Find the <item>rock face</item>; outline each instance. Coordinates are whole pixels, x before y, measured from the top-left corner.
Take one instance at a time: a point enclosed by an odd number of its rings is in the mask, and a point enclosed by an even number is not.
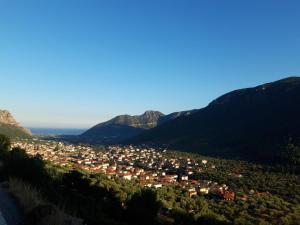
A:
[[[5,124],[7,124],[15,126],[19,126],[19,125],[15,119],[13,117],[9,111],[5,110],[0,110],[0,123]]]
[[[95,126],[98,127],[100,127],[105,124],[105,125],[114,124],[124,125],[134,127],[134,128],[149,129],[157,126],[159,119],[164,116],[164,114],[158,111],[146,111],[144,114],[140,115],[133,116],[127,115],[121,115],[116,117],[111,120],[108,121]]]
[[[27,137],[31,136],[31,134],[30,130],[27,129],[20,126],[19,124],[14,118],[9,111],[5,110],[0,110],[0,134],[4,134],[10,137]]]
[[[300,121],[299,117],[300,113],[300,77],[290,77],[281,80],[261,85],[256,87],[243,89],[230,92],[222,96],[211,102],[208,106],[197,111],[191,115],[186,117],[179,117],[147,131],[128,141],[130,143],[153,143],[165,145],[171,148],[181,150],[198,152],[202,154],[232,158],[250,159],[257,161],[264,161],[277,162],[281,160],[282,156],[288,158],[293,151],[300,156],[299,148],[292,149],[288,154],[282,150],[291,142],[294,146],[300,146]]]

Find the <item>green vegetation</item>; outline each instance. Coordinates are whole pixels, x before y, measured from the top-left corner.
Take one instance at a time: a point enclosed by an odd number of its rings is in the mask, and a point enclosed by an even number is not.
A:
[[[285,161],[288,162],[293,165],[300,165],[300,147],[295,145],[290,141],[289,142],[286,146],[285,145],[281,152],[282,154],[281,158]]]
[[[284,167],[280,166],[267,166],[231,160],[224,160],[205,157],[209,162],[207,170],[195,175],[194,179],[203,179],[214,180],[220,183],[225,183],[238,194],[235,201],[226,201],[213,194],[189,197],[188,191],[176,186],[168,185],[156,190],[140,187],[137,181],[128,181],[116,178],[112,180],[101,174],[91,174],[84,171],[74,170],[68,170],[62,167],[53,166],[37,157],[29,157],[24,150],[17,148],[9,151],[8,139],[0,136],[0,158],[4,165],[0,170],[0,175],[2,179],[16,178],[21,179],[39,191],[44,200],[58,206],[63,205],[66,212],[76,217],[82,218],[88,225],[117,224],[147,224],[151,225],[160,224],[203,224],[207,225],[212,224],[258,224],[262,225],[273,224],[280,224],[295,225],[300,223],[300,190],[299,167],[295,166]],[[189,157],[201,161],[204,157],[194,154],[171,152],[165,154],[165,157],[174,157],[175,153],[182,157]],[[247,195],[247,199],[242,199],[243,195]],[[242,173],[242,177],[234,176]],[[215,169],[208,167],[215,165]],[[255,194],[250,194],[253,189]]]
[[[207,159],[210,163],[210,165],[215,165],[215,170],[209,167],[200,173],[195,175],[194,179],[207,180],[213,180],[219,183],[226,183],[234,192],[248,194],[251,189],[258,192],[268,192],[294,204],[300,204],[300,167],[295,165],[283,166],[281,164],[277,165],[272,165],[256,164],[243,161],[233,160],[227,160],[215,158],[201,156],[197,154],[174,151],[167,153],[167,157],[173,157],[175,156],[192,158],[200,162],[203,159]],[[239,174],[243,175],[241,177],[235,176]]]
[[[7,151],[10,147],[11,143],[9,138],[7,136],[0,134],[0,150],[5,151]]]
[[[7,124],[0,123],[0,134],[1,134],[5,135],[11,138],[29,138],[31,137],[30,133],[26,132],[28,131],[24,129],[24,128],[11,125]]]

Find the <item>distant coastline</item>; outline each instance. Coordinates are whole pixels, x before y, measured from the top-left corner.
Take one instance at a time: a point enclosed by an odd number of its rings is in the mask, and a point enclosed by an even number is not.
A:
[[[86,131],[88,129],[78,128],[29,128],[31,127],[27,128],[30,129],[32,133],[32,134],[37,135],[79,135]]]

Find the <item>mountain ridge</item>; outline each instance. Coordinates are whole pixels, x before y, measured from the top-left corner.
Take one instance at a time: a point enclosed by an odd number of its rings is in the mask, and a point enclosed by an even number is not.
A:
[[[213,101],[205,107],[199,110],[189,117],[180,117],[165,123],[150,130],[144,132],[128,141],[126,143],[154,143],[178,150],[191,151],[209,155],[234,158],[261,160],[266,161],[279,160],[282,149],[291,139],[294,145],[300,146],[300,122],[298,118],[300,110],[300,77],[289,77],[277,81],[264,84],[255,87],[236,90],[223,95]]]
[[[131,116],[126,114],[117,116],[105,122],[100,123],[91,128],[79,136],[79,140],[86,142],[102,144],[113,143],[119,143],[124,140],[135,136],[141,133],[146,130],[152,129],[170,120],[172,120],[181,116],[187,116],[193,113],[196,110],[177,112],[166,115],[158,111],[149,110],[142,113],[144,114]]]

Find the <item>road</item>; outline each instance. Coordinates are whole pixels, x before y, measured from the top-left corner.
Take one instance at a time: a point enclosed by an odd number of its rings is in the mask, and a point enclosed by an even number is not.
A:
[[[20,211],[17,206],[15,201],[5,188],[1,187],[1,184],[0,187],[0,225],[18,225],[21,221],[21,215]]]
[[[0,225],[7,225],[6,221],[3,217],[1,210],[0,212]]]

